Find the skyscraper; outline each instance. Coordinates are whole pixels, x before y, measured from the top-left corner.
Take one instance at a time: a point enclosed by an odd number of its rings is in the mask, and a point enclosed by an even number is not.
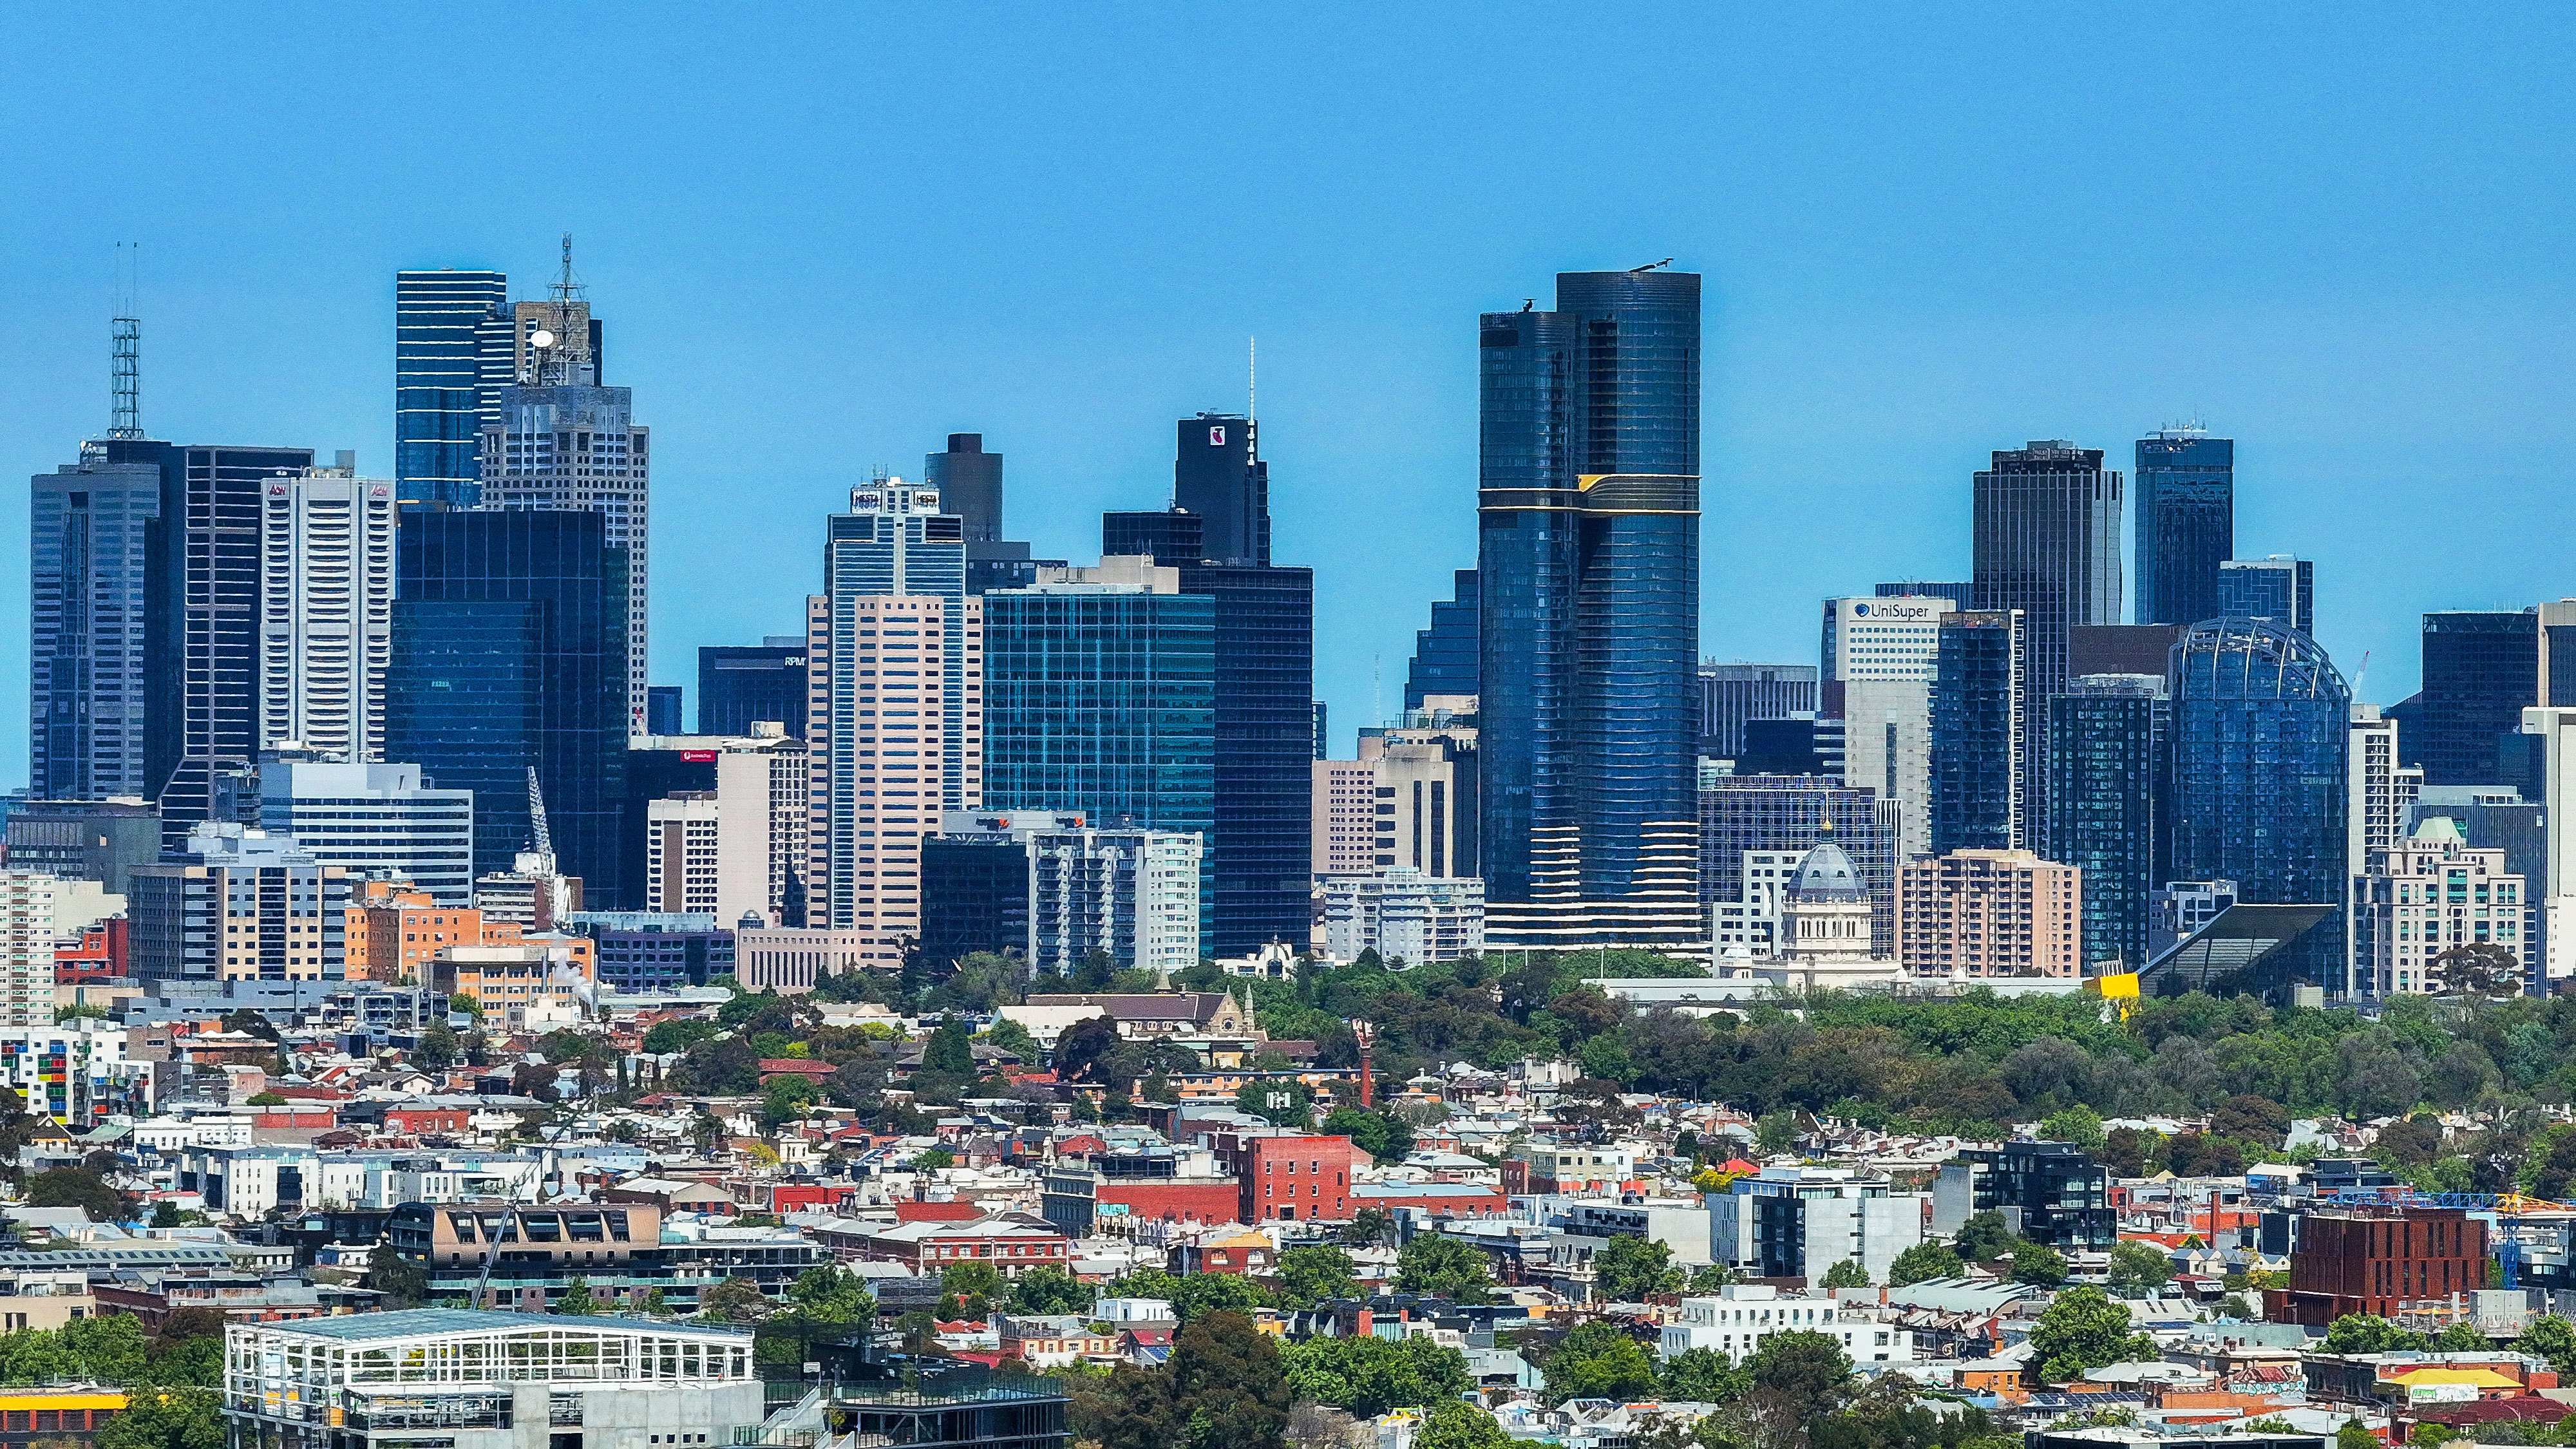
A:
[[[2170,709],[2163,676],[2095,675],[2071,679],[2067,690],[2049,700],[2048,739],[2051,787],[2045,836],[2047,858],[2082,869],[2082,960],[2087,964],[2118,962],[2118,969],[2135,972],[2146,964],[2150,893],[2157,881],[2157,812],[2169,787]]]
[[[386,687],[386,752],[393,760],[418,765],[438,788],[473,791],[476,878],[508,871],[535,840],[528,772],[536,771],[560,868],[605,903],[626,899],[620,853],[627,737],[624,702],[626,551],[608,542],[606,518],[588,511],[462,511],[405,509],[398,536],[392,660]]]
[[[2102,450],[2079,449],[2066,440],[2040,440],[2021,449],[1993,452],[1992,466],[1974,477],[1973,546],[1978,611],[2019,610],[2024,614],[2022,698],[2025,704],[2019,748],[2023,808],[2035,813],[2045,809],[2044,700],[2062,690],[2068,674],[2069,629],[2120,622],[2123,595],[2121,541],[2123,514],[2122,478],[2102,468]]]
[[[67,800],[156,794],[162,781],[147,770],[147,533],[161,506],[166,470],[174,470],[177,449],[158,441],[109,439],[82,444],[80,461],[31,478],[30,782],[35,797]]]
[[[146,586],[146,779],[161,806],[165,845],[180,846],[193,824],[217,818],[219,797],[228,799],[254,765],[262,742],[263,540],[266,490],[270,483],[299,477],[313,465],[309,449],[192,446],[179,449],[164,472],[161,507],[145,528],[149,573]]]
[[[1776,921],[1779,894],[1799,860],[1823,841],[1832,840],[1853,862],[1873,905],[1872,950],[1881,956],[1894,952],[1896,940],[1895,884],[1898,867],[1898,808],[1870,792],[1821,778],[1740,775],[1719,777],[1699,793],[1700,893],[1703,906],[1719,911],[1752,904],[1766,919],[1757,937],[1778,944],[1768,930]],[[1778,857],[1777,864],[1748,864],[1748,856]]]
[[[2229,612],[2219,598],[2219,570],[2233,553],[2233,440],[2210,437],[2203,428],[2190,424],[2157,432],[2136,442],[2135,622],[2142,624],[2191,624]],[[2077,622],[2116,623],[2117,586],[2112,617]]]
[[[1021,587],[1033,581],[1041,564],[1061,564],[1063,560],[1033,561],[1029,543],[1004,538],[1003,454],[985,451],[981,433],[951,433],[945,451],[926,454],[924,481],[941,496],[942,505],[960,516],[965,531],[967,592],[976,595],[998,588]]]
[[[1470,569],[1453,572],[1453,599],[1430,604],[1431,627],[1416,632],[1416,649],[1409,662],[1404,697],[1406,711],[1422,708],[1427,695],[1475,696],[1479,693],[1477,620],[1480,608],[1477,571]]]
[[[1929,804],[1931,693],[1943,620],[1957,611],[1946,596],[1834,598],[1825,601],[1822,670],[1829,711],[1838,699],[1843,728],[1843,779],[1854,785],[1869,787],[1901,808],[1899,859],[1928,854],[1932,848]]]
[[[706,735],[747,736],[756,721],[777,721],[787,725],[790,733],[802,738],[806,713],[806,641],[802,635],[766,636],[760,646],[702,646],[698,652],[698,734]]]
[[[2219,566],[2215,610],[2209,617],[2228,615],[2273,619],[2301,632],[2314,633],[2314,563],[2308,560],[2276,555],[2260,560],[2227,560]]]
[[[816,791],[808,893],[808,924],[866,933],[868,965],[899,966],[906,941],[920,936],[920,854],[923,837],[938,835],[943,811],[976,809],[983,801],[983,615],[981,601],[966,595],[963,520],[943,508],[937,490],[881,476],[851,491],[851,511],[828,519],[823,594],[811,602],[808,656],[817,711],[807,738]]]
[[[1744,725],[1750,721],[1813,717],[1819,704],[1818,669],[1809,665],[1707,662],[1700,664],[1695,672],[1698,692],[1697,752],[1717,758],[1733,759],[1744,750]]]
[[[2175,648],[2171,681],[2175,737],[2170,871],[2174,879],[2236,881],[2242,902],[2341,905],[2345,899],[2349,694],[2339,673],[2310,637],[2269,621],[2232,619],[2196,624]]]
[[[258,679],[262,750],[309,750],[350,764],[382,760],[385,673],[390,663],[397,521],[393,482],[358,478],[350,454],[337,467],[271,477],[265,485],[262,520],[261,634]]]
[[[2024,846],[2027,827],[2021,752],[2025,747],[2025,616],[2018,610],[1951,613],[1941,621],[1930,701],[1929,791],[1931,851],[1944,855],[1959,849],[2010,849]]]
[[[506,275],[500,272],[440,269],[396,273],[395,479],[401,501],[472,505],[479,496],[481,435],[486,422],[495,421],[496,387],[513,381],[508,345],[511,334]]]
[[[1259,457],[1256,422],[1242,414],[1204,413],[1179,421],[1173,505],[1198,516],[1205,522],[1201,556],[1210,563],[1267,566],[1271,558],[1267,466]]]
[[[2523,709],[2538,705],[2539,649],[2537,610],[2428,612],[2423,616],[2420,720],[2400,734],[2407,759],[2422,766],[2427,786],[2494,783],[2498,772],[2501,735],[2519,731]]]
[[[1480,703],[1484,843],[1480,853],[1492,903],[1532,899],[1535,839],[1548,835],[1553,859],[1570,855],[1580,898],[1620,897],[1635,885],[1647,828],[1694,821],[1698,592],[1700,276],[1643,267],[1632,271],[1558,274],[1557,310],[1490,313],[1480,317],[1480,679],[1496,685]]]

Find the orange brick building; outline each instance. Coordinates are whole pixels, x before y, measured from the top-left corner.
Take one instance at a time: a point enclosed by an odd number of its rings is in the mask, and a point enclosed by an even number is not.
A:
[[[2071,978],[2081,976],[2081,872],[2077,867],[2049,861],[2028,850],[1962,849],[1944,856],[1907,862],[1898,873],[1898,946],[1903,966],[1914,975],[1989,977],[2028,975]]]
[[[2485,1288],[2489,1229],[2462,1209],[2409,1208],[2310,1213],[2301,1220],[2288,1289],[2264,1289],[2266,1320],[2328,1328],[2337,1317],[2358,1313],[2395,1318],[2403,1305]]]

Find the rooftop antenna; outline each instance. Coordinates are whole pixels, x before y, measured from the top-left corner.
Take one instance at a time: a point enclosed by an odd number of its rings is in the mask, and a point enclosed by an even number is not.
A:
[[[1257,336],[1247,336],[1247,420],[1257,417],[1256,405],[1257,395]]]
[[[1633,272],[1642,273],[1669,266],[1676,260],[1670,256],[1659,261],[1642,265],[1631,269]]]
[[[550,288],[553,299],[559,306],[583,299],[586,290],[575,279],[572,262],[573,234],[565,233],[561,235],[561,277]]]
[[[106,435],[109,439],[139,440],[146,436],[140,426],[139,331],[136,272],[139,261],[139,243],[118,245],[118,314],[112,321],[112,423]]]

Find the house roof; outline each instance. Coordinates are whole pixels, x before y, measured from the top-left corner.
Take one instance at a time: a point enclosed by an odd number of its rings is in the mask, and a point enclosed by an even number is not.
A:
[[[1183,1021],[1201,1025],[1213,1019],[1230,999],[1222,993],[1184,993],[1117,995],[1037,994],[1025,998],[1025,1005],[1065,1007],[1094,1006],[1117,1021]]]

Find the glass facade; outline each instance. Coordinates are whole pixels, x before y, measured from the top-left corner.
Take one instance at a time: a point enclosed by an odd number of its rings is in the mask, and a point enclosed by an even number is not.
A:
[[[2188,427],[2162,430],[2135,444],[2136,531],[2134,540],[2135,622],[2186,625],[2234,612],[2219,597],[2219,569],[2233,554],[2233,442]]]
[[[1744,749],[1744,726],[1748,721],[1786,719],[1818,711],[1818,666],[1739,663],[1704,663],[1696,670],[1699,693],[1698,752],[1716,758],[1734,758]]]
[[[1478,573],[1470,569],[1454,571],[1452,600],[1431,603],[1431,628],[1416,631],[1416,649],[1409,663],[1403,706],[1409,711],[1421,708],[1426,695],[1478,695]]]
[[[626,551],[607,544],[604,517],[588,511],[461,511],[406,509],[399,531],[394,646],[387,684],[386,737],[391,758],[420,765],[437,787],[475,792],[475,875],[507,870],[533,840],[527,771],[537,771],[560,869],[584,880],[586,894],[601,902],[625,901],[621,845],[625,766]]]
[[[147,712],[146,535],[161,506],[164,476],[176,452],[167,443],[114,439],[84,444],[79,462],[30,479],[30,787],[34,798],[81,799],[154,794],[160,782],[146,775],[145,722]]]
[[[2285,556],[2258,560],[2230,560],[2219,565],[2216,606],[2207,617],[2237,616],[2272,619],[2305,633],[2314,633],[2314,562]]]
[[[699,649],[697,732],[704,735],[747,736],[754,721],[776,721],[786,725],[789,736],[801,737],[805,732],[807,681],[807,650],[803,639],[790,636],[770,640],[759,646],[704,646]]]
[[[1972,582],[1900,582],[1876,584],[1873,596],[1883,598],[1925,597],[1950,599],[1961,611],[1973,607],[1976,587]]]
[[[2337,670],[2310,637],[2268,621],[2226,618],[2195,625],[2175,648],[2170,681],[2175,734],[2171,820],[2171,875],[2178,879],[2235,881],[2242,901],[2261,903],[2341,904],[2346,886],[2348,688]]]
[[[2019,755],[2023,742],[2024,615],[2013,610],[1952,613],[1941,620],[1930,700],[1930,833],[1932,853],[1942,856],[1959,849],[2010,849],[2024,846],[2024,802]]]
[[[1256,421],[1242,415],[1203,413],[1177,422],[1174,506],[1203,520],[1202,556],[1217,563],[1264,566],[1271,562],[1271,534],[1266,463],[1259,458]]]
[[[2157,811],[2169,786],[2170,711],[2162,676],[2094,675],[2070,680],[2069,691],[2050,699],[2048,727],[2052,787],[2043,852],[2049,859],[2082,869],[2082,950],[2087,969],[2138,971],[2147,963],[2150,892],[2157,880]]]
[[[396,376],[395,421],[397,494],[405,502],[445,502],[469,507],[479,496],[481,428],[496,416],[490,410],[490,388],[511,381],[512,324],[508,308],[506,274],[490,271],[401,271],[396,274]]]
[[[1866,789],[1848,787],[1817,777],[1736,775],[1716,778],[1698,797],[1700,845],[1699,892],[1703,907],[1746,899],[1745,853],[1757,851],[1806,853],[1828,837],[1851,858],[1872,904],[1872,951],[1880,956],[1895,954],[1895,888],[1900,807]]]
[[[2023,611],[2022,699],[2030,705],[2023,713],[2018,762],[2022,808],[2036,812],[2046,799],[2044,713],[2039,704],[2064,689],[2069,670],[2069,631],[2074,627],[2119,624],[2123,605],[2122,531],[2124,506],[2122,475],[2102,469],[2103,452],[2059,440],[2039,440],[2020,449],[1993,452],[1991,469],[1975,473],[1972,529],[1977,609]]]
[[[1306,568],[1186,563],[1180,569],[1183,593],[1208,596],[1213,604],[1215,810],[1208,846],[1210,889],[1203,897],[1203,918],[1211,920],[1216,955],[1249,955],[1271,940],[1304,941],[1311,928],[1313,701],[1313,571]]]
[[[1483,857],[1490,901],[1531,900],[1534,837],[1573,841],[1579,895],[1596,899],[1625,895],[1636,885],[1647,825],[1692,819],[1697,702],[1700,279],[1696,274],[1647,269],[1557,276],[1557,311],[1484,314],[1480,319],[1479,680],[1511,681],[1479,705],[1485,803]]]
[[[1204,558],[1205,520],[1178,508],[1155,511],[1124,511],[1103,513],[1102,556],[1149,556],[1165,567]]]
[[[2539,647],[2537,611],[2528,609],[2517,612],[2443,611],[2423,615],[2420,716],[2406,721],[2399,735],[2406,763],[2422,765],[2427,786],[2494,783],[2499,769],[2499,737],[2519,732],[2522,709],[2537,704]]]

